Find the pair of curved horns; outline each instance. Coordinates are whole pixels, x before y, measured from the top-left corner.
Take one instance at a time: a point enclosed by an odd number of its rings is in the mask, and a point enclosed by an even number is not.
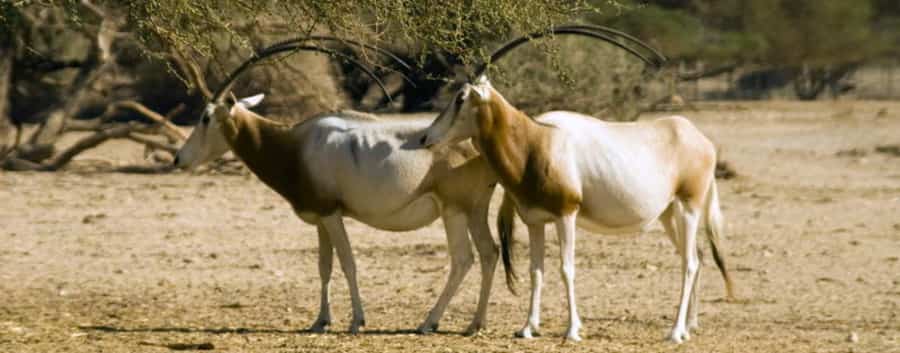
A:
[[[226,92],[230,91],[238,77],[244,72],[257,63],[267,58],[280,53],[302,51],[315,51],[344,59],[361,69],[376,82],[389,99],[390,95],[383,83],[371,69],[367,67],[350,55],[329,48],[307,44],[311,42],[338,42],[368,49],[384,55],[401,65],[405,69],[410,70],[411,68],[407,63],[394,54],[387,50],[370,45],[351,40],[347,40],[328,36],[306,36],[277,42],[267,47],[257,50],[245,61],[228,76],[220,87],[213,95],[211,100],[216,103],[223,98]]]
[[[488,60],[479,65],[475,71],[475,77],[480,76],[486,72],[489,66],[502,58],[514,49],[533,40],[553,35],[577,35],[605,41],[620,48],[637,57],[647,64],[656,69],[661,68],[667,60],[660,52],[642,41],[625,33],[605,26],[589,25],[568,25],[552,27],[546,30],[532,33],[511,40],[502,45],[491,54]],[[616,39],[616,36],[636,45],[642,50],[649,52],[649,57],[639,50],[627,45]]]

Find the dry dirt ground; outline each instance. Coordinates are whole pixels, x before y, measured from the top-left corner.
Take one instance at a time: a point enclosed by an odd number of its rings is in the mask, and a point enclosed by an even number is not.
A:
[[[564,344],[565,311],[555,238],[550,232],[541,338],[530,340],[514,339],[511,334],[524,322],[528,296],[513,296],[503,286],[500,266],[490,306],[488,331],[474,337],[460,336],[474,310],[480,273],[475,266],[449,309],[437,334],[422,337],[411,333],[436,299],[449,268],[441,222],[408,234],[379,232],[351,220],[348,226],[356,256],[368,325],[358,337],[345,334],[350,312],[346,283],[337,265],[332,289],[335,323],[330,334],[318,335],[305,331],[317,314],[319,289],[315,228],[295,219],[285,202],[252,177],[190,174],[132,175],[89,171],[82,167],[100,159],[129,164],[141,159],[141,150],[127,143],[111,143],[87,154],[70,171],[55,173],[0,173],[0,352],[160,352],[181,348],[205,348],[233,352],[530,352],[534,351],[667,352],[900,352],[900,157],[874,152],[875,146],[900,143],[900,103],[872,102],[704,104],[699,112],[684,112],[722,147],[722,154],[741,176],[719,184],[727,222],[727,249],[742,301],[724,303],[722,282],[709,261],[701,288],[701,328],[686,345],[674,346],[662,340],[672,324],[678,293],[679,259],[658,227],[638,236],[606,236],[582,233],[577,243],[578,293],[584,324],[581,344]],[[519,231],[520,255],[526,252],[527,236]],[[516,266],[523,275],[528,262],[522,256]]]

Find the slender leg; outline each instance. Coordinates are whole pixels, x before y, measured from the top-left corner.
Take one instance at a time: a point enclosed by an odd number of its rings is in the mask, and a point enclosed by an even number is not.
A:
[[[700,263],[697,268],[693,285],[691,290],[690,303],[689,301],[687,325],[688,331],[699,328],[699,320],[698,316],[699,310],[697,295],[697,289],[699,285],[701,277],[702,267],[702,256],[698,256],[698,262]]]
[[[681,247],[683,278],[681,298],[676,321],[669,339],[676,343],[681,343],[686,340],[691,339],[687,327],[687,315],[696,276],[699,266],[697,251],[696,236],[699,218],[699,212],[697,207],[693,207],[688,204],[684,204],[683,220],[680,233],[682,238],[680,243]]]
[[[581,340],[579,334],[581,323],[577,310],[575,291],[575,244],[576,218],[577,212],[570,213],[572,214],[562,216],[557,222],[557,235],[559,239],[561,263],[561,273],[565,284],[569,309],[569,326],[566,333],[566,339],[576,342]]]
[[[483,207],[479,207],[472,212],[468,219],[469,230],[472,239],[478,252],[481,266],[481,290],[479,296],[476,313],[471,323],[464,333],[468,335],[474,334],[486,327],[486,318],[490,295],[496,266],[498,258],[498,249],[491,235],[487,220],[489,203],[485,203]]]
[[[349,330],[352,334],[357,334],[360,327],[365,325],[364,312],[358,288],[356,273],[356,267],[350,243],[343,224],[342,217],[340,211],[333,214],[322,218],[321,224],[326,229],[330,239],[337,253],[343,271],[347,279],[351,296],[352,314],[352,319]]]
[[[660,217],[660,221],[663,226],[668,237],[677,250],[679,257],[684,257],[683,248],[681,244],[683,237],[679,232],[681,216],[684,212],[681,205],[680,201],[674,200],[670,205],[663,213]],[[699,312],[696,288],[699,286],[700,274],[702,267],[702,261],[698,261],[701,263],[697,271],[696,278],[692,287],[690,303],[688,309],[688,329],[699,328],[698,312]]]
[[[310,329],[311,332],[321,333],[325,332],[331,323],[331,317],[329,297],[329,292],[333,261],[333,247],[326,229],[321,225],[317,226],[319,245],[319,261],[318,266],[321,283],[320,308],[318,317]]]
[[[675,247],[680,257],[684,257],[683,248],[680,243],[683,237],[679,232],[679,221],[683,211],[679,200],[675,200],[663,213],[660,217],[660,221],[664,228],[668,237]],[[702,269],[702,261],[699,261],[700,265],[697,270],[696,278],[692,287],[690,303],[688,309],[688,329],[699,328],[698,312],[699,312],[696,288],[697,290],[700,280],[700,273]]]
[[[448,244],[448,250],[451,260],[451,267],[449,276],[446,284],[437,302],[430,312],[423,324],[416,330],[420,333],[426,333],[435,331],[438,327],[438,323],[446,308],[450,300],[456,292],[462,281],[474,262],[471,246],[466,228],[467,222],[465,215],[457,211],[446,210],[443,215],[443,220],[446,232]]]
[[[542,277],[544,264],[545,240],[545,224],[528,225],[529,237],[530,263],[531,296],[527,320],[523,328],[516,333],[516,337],[529,338],[540,335],[539,331],[540,321],[540,308],[542,284]]]

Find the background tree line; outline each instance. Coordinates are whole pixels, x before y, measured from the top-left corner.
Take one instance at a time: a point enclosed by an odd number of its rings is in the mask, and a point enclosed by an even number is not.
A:
[[[262,112],[286,120],[299,120],[311,114],[347,107],[370,111],[428,111],[440,107],[455,78],[508,37],[568,22],[584,22],[608,25],[633,34],[665,52],[673,66],[686,65],[694,71],[659,76],[655,83],[647,83],[640,65],[617,50],[580,39],[545,41],[523,51],[496,67],[495,83],[529,113],[554,108],[575,109],[616,119],[629,119],[661,98],[675,94],[673,82],[738,73],[738,83],[763,93],[768,89],[791,85],[799,98],[812,99],[829,89],[840,94],[842,80],[863,64],[897,57],[900,40],[900,4],[892,0],[800,0],[585,0],[563,1],[468,0],[464,1],[346,0],[315,1],[227,0],[193,1],[167,0],[16,0],[0,2],[0,159],[5,169],[54,170],[62,167],[77,154],[110,138],[127,138],[145,145],[149,153],[171,153],[184,136],[171,123],[189,123],[197,119],[205,101],[225,75],[256,48],[288,37],[322,33],[388,48],[417,67],[406,72],[368,51],[355,51],[338,43],[334,49],[355,54],[377,71],[390,90],[384,97],[356,67],[321,55],[299,53],[254,69],[236,85],[237,94],[270,93]],[[57,148],[59,137],[70,131],[87,131],[93,133],[65,151]],[[37,125],[25,134],[21,126]]]

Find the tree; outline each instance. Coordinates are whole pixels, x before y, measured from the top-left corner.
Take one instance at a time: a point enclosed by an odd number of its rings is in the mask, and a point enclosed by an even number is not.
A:
[[[676,61],[711,63],[712,72],[727,72],[742,66],[759,68],[749,73],[754,76],[766,76],[766,71],[788,77],[788,82],[793,84],[798,97],[805,99],[815,99],[827,88],[833,88],[864,62],[896,54],[898,39],[895,26],[900,18],[897,2],[888,0],[863,0],[859,1],[827,0],[696,0],[690,1],[656,0],[643,5],[628,3],[630,10],[617,17],[599,17],[597,21],[608,23],[639,35],[662,47],[664,52]],[[706,77],[701,73],[693,77]]]
[[[79,151],[56,151],[54,146],[60,135],[70,130],[91,129],[96,132],[78,146],[87,149],[109,138],[129,138],[171,152],[173,146],[151,142],[139,133],[161,133],[177,142],[167,119],[199,109],[210,88],[239,60],[250,55],[255,48],[278,39],[323,33],[401,51],[424,69],[417,80],[428,83],[423,90],[398,89],[397,94],[414,103],[430,100],[459,65],[481,61],[489,44],[512,33],[528,32],[569,21],[599,8],[584,0],[563,1],[549,0],[522,2],[511,0],[431,1],[379,0],[283,1],[261,0],[234,1],[130,0],[61,0],[39,1],[20,0],[0,4],[1,62],[12,63],[6,77],[0,64],[0,116],[0,145],[9,146],[2,131],[11,120],[41,122],[41,128],[10,153],[16,168],[52,170],[62,167]],[[308,88],[324,80],[312,79],[307,70],[292,69],[290,59],[273,63],[284,74],[261,73],[249,84],[303,82]],[[116,124],[125,115],[151,123],[131,126]],[[334,103],[314,101],[306,105],[318,110],[334,109]],[[373,65],[379,65],[375,55],[363,51],[357,54]],[[285,75],[294,75],[297,80],[278,80]],[[87,118],[89,123],[72,120],[76,117]],[[289,84],[284,91],[298,91]],[[31,92],[20,98],[17,92]],[[329,73],[324,81],[334,80]],[[328,87],[313,92],[331,91]],[[5,89],[12,86],[24,89]]]

